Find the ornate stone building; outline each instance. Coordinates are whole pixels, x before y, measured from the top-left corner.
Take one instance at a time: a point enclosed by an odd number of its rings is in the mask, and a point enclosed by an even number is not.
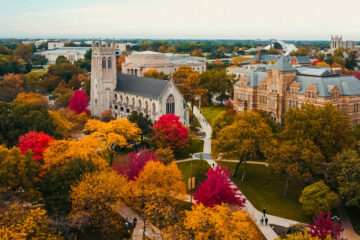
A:
[[[206,70],[206,59],[201,57],[193,57],[188,54],[177,54],[167,53],[165,54],[157,52],[147,51],[142,52],[136,52],[126,58],[124,63],[122,65],[122,73],[132,75],[139,76],[143,76],[145,72],[151,69],[155,69],[160,72],[170,75],[174,72],[178,70],[179,67],[185,65],[191,67],[195,71],[201,73]]]
[[[114,117],[119,118],[126,118],[132,111],[136,111],[148,115],[151,120],[155,121],[159,119],[162,114],[174,114],[180,117],[180,121],[185,125],[189,124],[188,110],[185,102],[182,96],[174,84],[170,81],[147,78],[131,75],[121,74],[116,72],[115,58],[115,43],[106,42],[104,47],[101,42],[92,42],[92,59],[91,80],[90,107],[91,113],[95,116],[100,117],[102,112],[106,110],[111,110]]]
[[[286,110],[290,108],[301,107],[302,104],[308,103],[320,106],[330,103],[349,116],[354,125],[360,120],[360,81],[352,76],[332,74],[329,68],[304,67],[294,68],[285,57],[281,57],[275,64],[269,65],[266,69],[262,68],[256,68],[252,71],[246,72],[240,75],[239,80],[234,87],[234,108],[239,111],[255,109],[265,110],[270,113],[275,120],[279,123],[283,122]]]
[[[334,50],[340,47],[344,48],[345,49],[355,49],[356,47],[356,42],[351,40],[344,41],[342,40],[342,36],[337,36],[337,35],[335,36],[331,36],[330,50]]]

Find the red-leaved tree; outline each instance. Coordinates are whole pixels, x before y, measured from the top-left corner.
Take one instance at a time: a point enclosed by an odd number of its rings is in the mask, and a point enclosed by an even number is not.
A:
[[[360,80],[360,72],[358,71],[354,71],[353,76]]]
[[[185,147],[189,146],[188,128],[184,126],[179,120],[179,116],[172,114],[167,114],[160,117],[158,121],[153,125],[153,130],[154,134],[153,139],[154,143],[160,148],[170,147],[172,150],[181,149],[185,148]]]
[[[126,175],[128,180],[134,180],[139,174],[143,169],[147,162],[152,161],[158,161],[158,160],[155,155],[155,153],[145,148],[144,148],[137,152],[133,152],[129,153],[128,157],[130,161],[130,163],[126,166],[125,167],[117,165],[113,168],[120,174]]]
[[[315,237],[319,237],[320,239],[324,239],[329,235],[331,235],[332,239],[341,240],[346,240],[341,237],[341,234],[344,230],[340,222],[331,220],[331,213],[329,212],[327,213],[321,212],[313,218],[314,225],[308,225],[309,232],[311,236]]]
[[[50,142],[54,140],[54,138],[42,132],[30,132],[23,136],[19,136],[19,145],[18,145],[23,155],[27,150],[31,149],[33,153],[33,158],[36,160],[41,160],[43,156],[43,153],[49,145]]]
[[[218,166],[214,169],[210,168],[206,174],[207,179],[201,183],[194,196],[194,198],[197,202],[202,204],[207,207],[212,207],[215,205],[220,205],[223,203],[234,204],[243,207],[246,200],[242,194],[237,192],[237,189],[231,186],[230,177],[231,173],[226,170]]]
[[[68,106],[69,109],[77,113],[78,114],[85,112],[86,113],[90,113],[90,111],[88,109],[88,101],[89,97],[88,96],[84,90],[79,89],[79,90],[74,91],[74,92],[71,98],[70,97],[70,102]]]

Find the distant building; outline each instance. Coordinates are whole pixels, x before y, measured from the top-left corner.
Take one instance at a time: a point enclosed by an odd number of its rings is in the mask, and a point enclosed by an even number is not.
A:
[[[259,109],[269,112],[276,122],[283,123],[286,110],[292,108],[299,107],[304,104],[308,103],[320,106],[330,103],[335,106],[350,118],[354,125],[360,121],[360,81],[356,78],[352,76],[333,74],[329,68],[309,67],[300,67],[295,69],[289,62],[285,56],[279,59],[275,64],[247,70],[240,74],[239,80],[234,87],[234,108],[238,111],[244,111],[254,109]]]
[[[148,51],[142,52],[136,52],[127,57],[122,65],[122,73],[132,75],[139,76],[143,76],[144,73],[150,69],[155,69],[160,72],[170,75],[176,71],[177,71],[180,66],[187,66],[191,67],[195,71],[201,73],[206,70],[206,59],[202,57],[193,57],[188,54],[181,54],[163,53]]]
[[[118,50],[119,54],[120,54],[125,51],[126,51],[126,43],[115,43],[115,49]]]
[[[264,47],[265,50],[270,50],[268,49],[274,48],[281,51],[281,53],[285,55],[289,55],[292,52],[297,50],[296,46],[293,44],[288,44],[280,40],[277,40],[273,39],[270,44]]]
[[[344,41],[342,40],[342,36],[334,35],[336,36],[331,36],[330,50],[332,51],[340,47],[344,48],[345,49],[356,49],[356,42],[351,40]]]
[[[59,48],[63,48],[64,46],[64,42],[56,41],[48,41],[48,50],[56,49]]]
[[[104,47],[101,42],[93,42],[92,47],[91,85],[90,98],[90,107],[91,113],[95,116],[100,117],[102,112],[106,110],[111,110],[114,118],[127,118],[131,112],[136,111],[148,116],[153,121],[157,121],[163,114],[174,114],[180,117],[180,121],[185,125],[189,124],[188,110],[184,99],[176,87],[171,81],[154,79],[124,74],[120,74],[116,72],[115,57],[115,43],[106,43]]]
[[[49,63],[55,63],[57,58],[60,56],[62,56],[66,57],[69,61],[73,63],[78,60],[81,59],[83,59],[86,53],[89,49],[92,49],[89,47],[61,47],[63,48],[52,49],[37,53],[44,56],[48,59]]]
[[[290,64],[293,65],[304,66],[304,67],[312,65],[311,64],[311,62],[308,56],[293,56],[292,58],[291,56]]]

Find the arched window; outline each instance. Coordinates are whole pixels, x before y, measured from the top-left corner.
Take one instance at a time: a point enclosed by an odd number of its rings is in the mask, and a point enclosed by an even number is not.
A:
[[[108,67],[110,70],[112,66],[111,61],[111,57],[109,57],[108,60]]]
[[[134,109],[135,107],[135,100],[136,99],[132,98],[132,104],[131,108]]]
[[[175,112],[175,100],[173,96],[174,95],[170,95],[167,100],[166,103],[166,114],[174,114]]]
[[[148,107],[149,109],[148,102],[149,101],[146,101],[145,104],[145,113],[148,113]]]
[[[139,98],[138,105],[138,109],[141,110],[142,104],[141,100]]]
[[[102,69],[106,69],[106,59],[104,56],[102,59]]]
[[[123,97],[124,96],[120,95],[120,104],[124,103],[123,102]]]
[[[152,111],[153,115],[156,115],[156,107],[154,102],[152,105]]]
[[[126,106],[130,105],[129,104],[129,99],[130,98],[126,97]]]

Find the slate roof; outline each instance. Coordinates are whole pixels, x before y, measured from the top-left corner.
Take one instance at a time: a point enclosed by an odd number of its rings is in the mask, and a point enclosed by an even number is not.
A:
[[[356,78],[354,76],[338,75],[327,76],[327,77],[318,76],[296,75],[296,81],[299,85],[301,89],[299,93],[304,95],[306,90],[310,85],[314,85],[318,91],[318,96],[323,97],[331,97],[331,91],[335,85],[340,89],[340,95],[353,96],[360,95],[360,81]]]
[[[331,69],[326,67],[299,67],[301,68],[296,68],[297,73],[302,75],[317,76],[331,76],[332,74]]]
[[[247,80],[249,81],[248,86],[253,87],[258,87],[260,82],[265,78],[267,77],[267,73],[262,71],[254,71],[249,74],[247,74],[245,75]]]
[[[260,58],[261,56],[261,61],[263,62],[276,61],[279,57],[279,55],[261,55]],[[258,56],[257,54],[256,54],[253,59],[253,60],[257,60]]]
[[[308,56],[294,56],[296,59],[298,63],[310,63],[310,60]]]
[[[295,71],[295,68],[290,64],[289,59],[287,56],[281,56],[276,63],[275,63],[270,67],[273,69],[277,69],[281,72],[291,72]]]
[[[115,90],[116,91],[118,91],[145,97],[153,99],[158,99],[162,93],[166,88],[170,82],[166,80],[161,80],[149,78],[140,77],[132,75],[122,74],[118,73],[117,76],[117,84]]]

